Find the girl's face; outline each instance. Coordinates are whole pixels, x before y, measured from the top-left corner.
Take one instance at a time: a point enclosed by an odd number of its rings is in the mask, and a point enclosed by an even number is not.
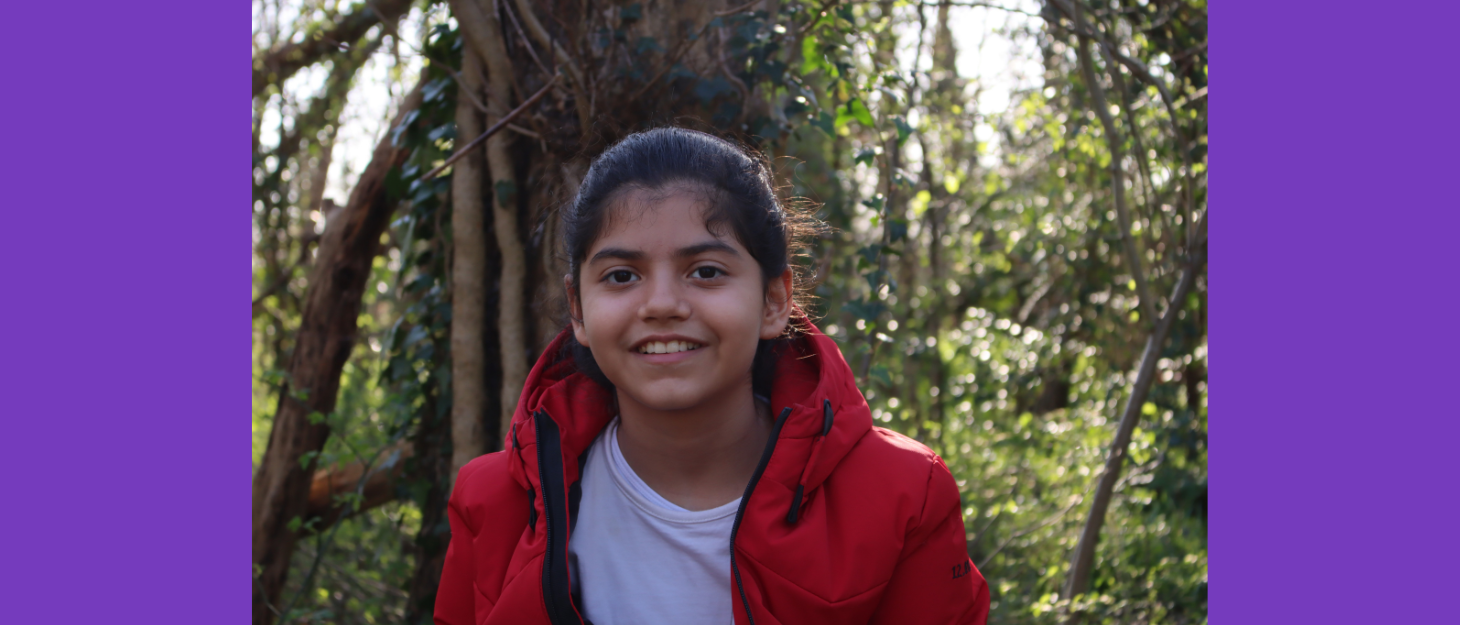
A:
[[[790,272],[764,285],[759,264],[733,236],[717,236],[706,227],[699,198],[689,192],[631,192],[613,207],[601,234],[587,251],[576,285],[581,309],[574,312],[573,330],[578,341],[590,350],[606,377],[616,386],[621,408],[638,407],[652,411],[682,411],[719,403],[740,393],[750,394],[752,365],[759,339],[774,339],[785,329],[789,316]],[[572,276],[567,276],[568,288],[573,289]]]

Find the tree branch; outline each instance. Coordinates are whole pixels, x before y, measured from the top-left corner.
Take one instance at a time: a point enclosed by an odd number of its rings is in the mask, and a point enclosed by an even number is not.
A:
[[[558,63],[566,67],[572,81],[572,87],[583,136],[588,134],[591,128],[593,114],[590,101],[587,96],[587,84],[578,65],[563,47],[551,38],[532,10],[527,0],[514,0],[520,19],[534,39],[545,48],[552,51]]]
[[[261,569],[259,589],[253,599],[255,621],[266,625],[272,616],[265,606],[275,604],[287,578],[290,560],[298,538],[289,521],[305,512],[314,461],[301,465],[300,459],[323,448],[330,435],[330,425],[309,418],[313,413],[328,414],[334,411],[342,370],[355,344],[361,300],[373,258],[379,253],[381,237],[394,207],[386,191],[387,174],[402,163],[410,151],[393,143],[389,132],[376,147],[371,159],[336,218],[328,220],[310,276],[296,341],[265,454],[253,481],[253,562]],[[406,115],[421,105],[423,85],[419,83],[403,101],[392,125],[403,124]]]
[[[445,169],[467,154],[486,140],[504,128],[510,126],[509,122],[543,97],[550,89],[559,77],[554,76],[548,83],[526,101],[501,118],[500,120],[471,142],[457,151],[441,165],[422,176],[422,180],[429,180],[437,176]]]
[[[1165,314],[1147,340],[1136,378],[1126,403],[1099,482],[1090,511],[1073,555],[1070,573],[1063,591],[1063,598],[1071,598],[1085,593],[1089,588],[1090,576],[1094,566],[1095,550],[1114,488],[1120,477],[1120,473],[1133,432],[1140,420],[1141,410],[1154,379],[1155,369],[1165,341],[1195,281],[1196,275],[1205,264],[1205,216],[1199,229],[1202,234],[1193,254],[1190,251],[1180,279],[1171,297]],[[1072,615],[1069,623],[1076,618]]]
[[[1183,164],[1182,179],[1183,211],[1190,225],[1193,209],[1192,168],[1186,140],[1180,129],[1176,110],[1178,106],[1166,84],[1157,78],[1140,62],[1122,53],[1106,36],[1090,27],[1069,0],[1049,0],[1074,23],[1074,27],[1070,29],[1078,36],[1097,41],[1105,52],[1125,66],[1139,79],[1156,88],[1167,111],[1170,128]]]
[[[351,463],[341,468],[317,471],[313,475],[309,489],[308,502],[303,518],[319,517],[322,521],[314,527],[318,530],[327,527],[346,516],[357,514],[392,501],[396,498],[395,485],[403,470],[405,460],[414,455],[414,447],[407,442],[401,442],[384,451],[384,466],[371,467],[363,461]],[[345,515],[345,507],[336,504],[335,496],[359,491],[363,497],[358,506]]]
[[[383,20],[387,22],[393,21],[408,11],[412,0],[381,0],[378,5],[373,3],[342,18],[326,30],[315,30],[307,33],[302,42],[282,44],[253,59],[252,96],[258,96],[271,84],[280,85],[297,71],[320,60],[323,56],[360,39],[374,26]]]
[[[1081,72],[1094,101],[1094,108],[1104,128],[1111,158],[1112,196],[1128,267],[1135,283],[1142,317],[1147,325],[1158,318],[1142,266],[1140,252],[1131,234],[1131,221],[1125,201],[1125,186],[1123,166],[1124,155],[1122,138],[1111,115],[1105,93],[1096,76],[1089,48],[1089,38],[1078,34],[1078,42],[1076,50]],[[1074,9],[1078,16],[1079,7]],[[1119,70],[1111,67],[1112,72]]]
[[[1060,512],[1050,517],[1036,525],[1013,533],[989,554],[984,557],[983,561],[976,565],[978,569],[985,569],[995,556],[1016,539],[1045,528],[1059,520],[1083,501],[1085,497],[1081,496]]]

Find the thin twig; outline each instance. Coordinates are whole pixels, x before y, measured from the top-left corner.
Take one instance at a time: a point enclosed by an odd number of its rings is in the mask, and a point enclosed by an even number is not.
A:
[[[836,7],[840,2],[840,0],[828,0],[812,17],[797,33],[798,38],[803,36],[820,21],[820,17],[824,15],[829,11]]]
[[[730,16],[744,11],[760,3],[761,0],[752,0],[752,1],[740,6],[711,13],[712,16],[717,18]]]
[[[530,56],[538,67],[545,73],[550,76],[556,74],[544,64],[536,53],[530,40],[523,30],[512,9],[510,4],[503,4],[504,11],[507,15],[514,28],[523,41],[524,46]]]
[[[309,593],[329,545],[333,542],[334,535],[344,523],[335,523],[326,534],[316,534],[318,543],[313,560],[297,594],[286,605],[280,625],[288,625],[288,617],[302,598]],[[386,447],[376,451],[370,460],[364,464],[363,470],[354,490],[356,497],[349,505],[352,511],[357,509],[363,496],[363,492],[374,465],[386,451],[391,451],[395,443],[399,441],[399,434],[389,439]],[[348,446],[358,459],[361,455],[356,447],[343,437],[336,437]],[[340,516],[348,516],[348,511]]]
[[[1086,495],[1082,495],[1069,506],[1054,516],[1035,526],[1013,533],[994,550],[985,557],[983,562],[978,564],[977,568],[982,569],[986,568],[993,558],[996,555],[1015,540],[1021,537],[1040,530],[1050,525],[1059,520],[1082,502]]]
[[[507,126],[510,121],[544,96],[556,82],[559,77],[555,76],[536,93],[493,125],[471,142],[457,151],[441,165],[422,176],[421,180],[428,180],[432,179],[483,142],[488,138]]]
[[[546,30],[533,12],[527,0],[515,0],[521,20],[534,38],[552,52],[557,63],[566,66],[570,78],[582,132],[585,136],[589,133],[593,117],[592,102],[589,98],[583,72],[573,58]]]
[[[1189,227],[1191,223],[1194,210],[1194,184],[1191,178],[1192,166],[1186,140],[1179,126],[1176,102],[1166,84],[1157,78],[1141,63],[1124,54],[1103,34],[1089,27],[1077,12],[1069,0],[1051,0],[1071,21],[1073,26],[1067,27],[1077,35],[1093,39],[1112,56],[1132,71],[1133,74],[1148,84],[1156,88],[1167,111],[1169,124],[1183,163],[1181,179],[1185,182],[1181,185],[1182,207]],[[1192,233],[1188,230],[1188,245],[1190,245]]]
[[[447,72],[460,89],[465,89],[463,80],[460,74],[447,63],[440,61],[421,48],[401,38],[393,23],[381,22],[383,26],[396,42],[403,42],[414,52],[434,65],[439,66]],[[488,112],[487,107],[476,95],[469,90],[465,90],[467,96],[478,110],[484,114]],[[379,14],[379,9],[375,7],[375,2],[366,3]]]
[[[1140,252],[1130,232],[1131,226],[1130,216],[1126,206],[1122,139],[1111,115],[1104,89],[1096,75],[1093,59],[1090,53],[1089,37],[1077,34],[1076,51],[1080,70],[1093,101],[1090,106],[1098,116],[1104,129],[1110,155],[1111,194],[1124,251],[1125,261],[1136,287],[1139,311],[1143,325],[1158,323],[1157,309],[1143,270]],[[1073,11],[1076,20],[1083,22],[1077,5]],[[1114,74],[1119,69],[1112,67],[1110,71]]]
[[[542,138],[540,134],[534,131],[522,127],[515,124],[511,124],[507,124],[507,129],[511,130],[520,134],[536,139],[541,140]]]
[[[743,81],[738,77],[734,73],[729,67],[725,52],[729,45],[729,35],[727,34],[728,28],[723,26],[718,31],[721,41],[721,49],[719,55],[719,65],[725,77],[736,86],[741,95],[742,99],[749,99],[750,95],[749,89]]]

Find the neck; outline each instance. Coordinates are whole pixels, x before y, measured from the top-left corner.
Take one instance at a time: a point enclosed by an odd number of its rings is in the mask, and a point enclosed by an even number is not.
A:
[[[748,381],[744,388],[702,405],[680,410],[655,410],[619,394],[620,422],[618,442],[625,459],[638,476],[663,497],[675,504],[690,510],[710,509],[727,503],[742,495],[769,437],[770,420],[767,408],[754,400]]]

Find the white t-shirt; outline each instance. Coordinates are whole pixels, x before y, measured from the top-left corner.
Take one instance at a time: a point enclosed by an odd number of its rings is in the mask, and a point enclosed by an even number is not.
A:
[[[622,456],[617,440],[618,418],[614,419],[590,448],[581,479],[581,498],[576,522],[569,539],[569,562],[574,588],[581,591],[580,611],[595,625],[615,625],[667,623],[733,623],[730,553],[730,534],[740,498],[711,510],[689,511],[666,500],[639,478]]]

